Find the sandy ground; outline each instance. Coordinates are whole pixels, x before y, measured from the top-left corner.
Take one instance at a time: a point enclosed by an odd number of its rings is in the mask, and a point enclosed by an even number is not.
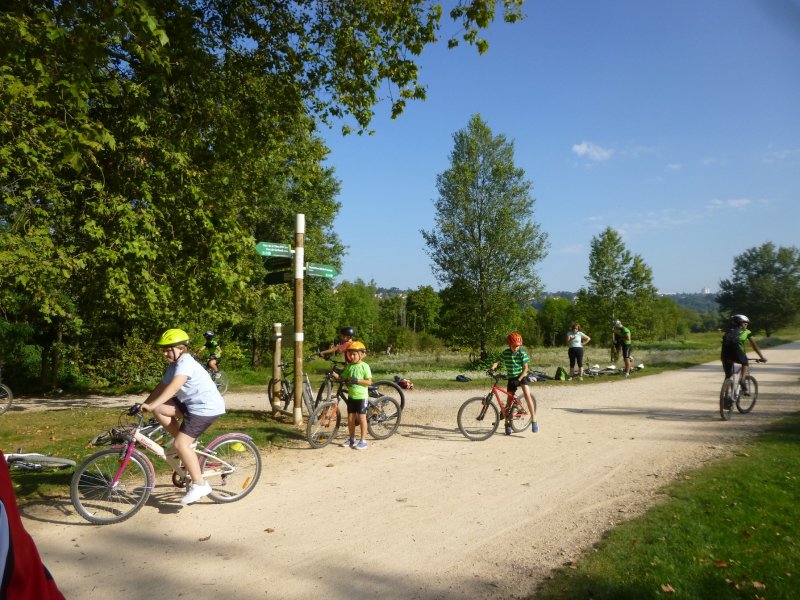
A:
[[[592,385],[571,383],[534,387],[539,403],[540,432],[505,436],[500,432],[485,442],[469,442],[456,428],[456,412],[462,401],[488,388],[450,392],[409,391],[403,424],[394,438],[372,442],[366,452],[331,446],[316,451],[307,446],[265,451],[261,482],[250,496],[232,505],[217,505],[205,500],[185,508],[178,504],[179,494],[166,480],[160,481],[147,506],[128,522],[110,526],[90,526],[75,513],[69,500],[26,508],[26,523],[64,594],[71,599],[111,597],[144,598],[177,596],[197,600],[225,598],[249,599],[354,598],[517,598],[530,594],[551,569],[578,558],[609,528],[640,513],[660,500],[658,489],[685,470],[727,453],[781,415],[800,410],[800,343],[765,350],[770,363],[754,368],[762,389],[754,413],[720,421],[717,398],[722,376],[718,363],[648,377],[614,378]],[[229,408],[261,408],[266,400],[262,395],[228,394]],[[41,404],[29,400],[28,409]]]

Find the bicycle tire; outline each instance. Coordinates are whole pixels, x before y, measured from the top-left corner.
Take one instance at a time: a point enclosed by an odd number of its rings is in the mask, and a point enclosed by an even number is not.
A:
[[[200,465],[204,479],[213,487],[209,497],[212,501],[219,503],[228,503],[240,500],[251,492],[257,484],[261,474],[262,466],[260,451],[250,437],[242,434],[226,434],[212,441],[205,449],[210,453],[214,453],[214,457],[200,456]]]
[[[0,415],[4,414],[10,407],[13,402],[13,394],[10,388],[4,384],[0,384]]]
[[[734,384],[731,378],[727,378],[724,382],[720,392],[719,407],[721,418],[726,421],[731,419],[734,400]]]
[[[745,414],[751,412],[755,405],[758,397],[758,384],[756,379],[753,376],[749,375],[744,378],[749,391],[750,396],[745,396],[741,391],[736,399],[736,406],[739,413]]]
[[[145,505],[153,488],[152,467],[144,454],[134,449],[121,477],[115,486],[110,485],[120,467],[120,462],[124,451],[119,448],[109,448],[93,454],[77,467],[70,483],[70,494],[73,506],[82,517],[92,523],[101,525],[118,523],[127,520],[135,514]]]
[[[38,454],[29,454],[23,457],[21,456],[14,456],[6,457],[9,468],[27,471],[40,471],[48,469],[63,469],[69,467],[75,467],[76,463],[74,460],[51,456]]]
[[[370,400],[368,407],[367,422],[368,431],[373,438],[379,440],[386,439],[396,432],[400,424],[402,411],[399,404],[394,398],[388,397],[382,397],[374,400]]]
[[[309,417],[306,432],[306,436],[309,443],[313,448],[321,448],[327,445],[335,438],[341,423],[341,414],[338,408],[339,401],[322,403],[316,407],[313,414]]]
[[[400,407],[401,411],[404,410],[405,404],[405,395],[403,389],[396,383],[392,381],[378,381],[369,387],[369,394],[371,398],[390,397],[397,401]]]
[[[212,373],[212,379],[218,390],[220,394],[224,396],[228,389],[229,383],[229,379],[227,373],[221,370],[218,372],[220,377],[216,377],[214,373]]]
[[[459,409],[457,417],[458,428],[464,436],[473,441],[482,441],[487,439],[495,433],[500,423],[500,411],[492,399],[492,392],[484,397],[473,397],[464,402]]]
[[[279,394],[279,401],[281,410],[287,411],[292,399],[292,391],[291,384],[286,380],[284,379],[279,381],[279,385],[280,389]],[[267,393],[271,405],[273,393],[273,387],[275,383],[275,379],[270,379],[267,388]]]
[[[332,382],[330,378],[326,377],[321,384],[314,401],[313,407],[315,411],[319,405],[332,401]]]
[[[511,412],[510,425],[513,431],[518,433],[530,428],[531,422],[531,416],[528,411],[524,396],[520,391],[518,391],[511,408]],[[535,397],[531,393],[531,397],[534,407],[534,411],[536,411],[536,402]]]

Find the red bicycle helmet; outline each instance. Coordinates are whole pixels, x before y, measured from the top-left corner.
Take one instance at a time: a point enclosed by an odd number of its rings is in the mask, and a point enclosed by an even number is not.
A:
[[[515,332],[509,334],[506,339],[507,339],[507,343],[511,346],[523,345],[523,339],[521,334]]]

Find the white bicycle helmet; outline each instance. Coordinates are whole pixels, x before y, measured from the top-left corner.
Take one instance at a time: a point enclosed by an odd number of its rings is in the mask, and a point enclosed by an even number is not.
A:
[[[750,321],[748,317],[742,314],[736,314],[731,317],[732,321],[737,324],[748,323],[748,325]]]

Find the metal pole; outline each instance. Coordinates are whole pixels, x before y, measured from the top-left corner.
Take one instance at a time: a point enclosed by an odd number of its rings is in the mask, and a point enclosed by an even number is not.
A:
[[[294,380],[294,424],[298,426],[302,425],[302,394],[304,389],[303,382],[303,343],[304,339],[303,328],[303,285],[305,260],[304,255],[305,214],[296,214],[295,250],[294,256],[295,286],[295,352],[294,361],[295,365]]]
[[[271,402],[273,415],[277,413],[280,409],[281,372],[280,367],[282,348],[282,323],[273,323],[273,362],[272,375],[273,387],[269,391]]]

